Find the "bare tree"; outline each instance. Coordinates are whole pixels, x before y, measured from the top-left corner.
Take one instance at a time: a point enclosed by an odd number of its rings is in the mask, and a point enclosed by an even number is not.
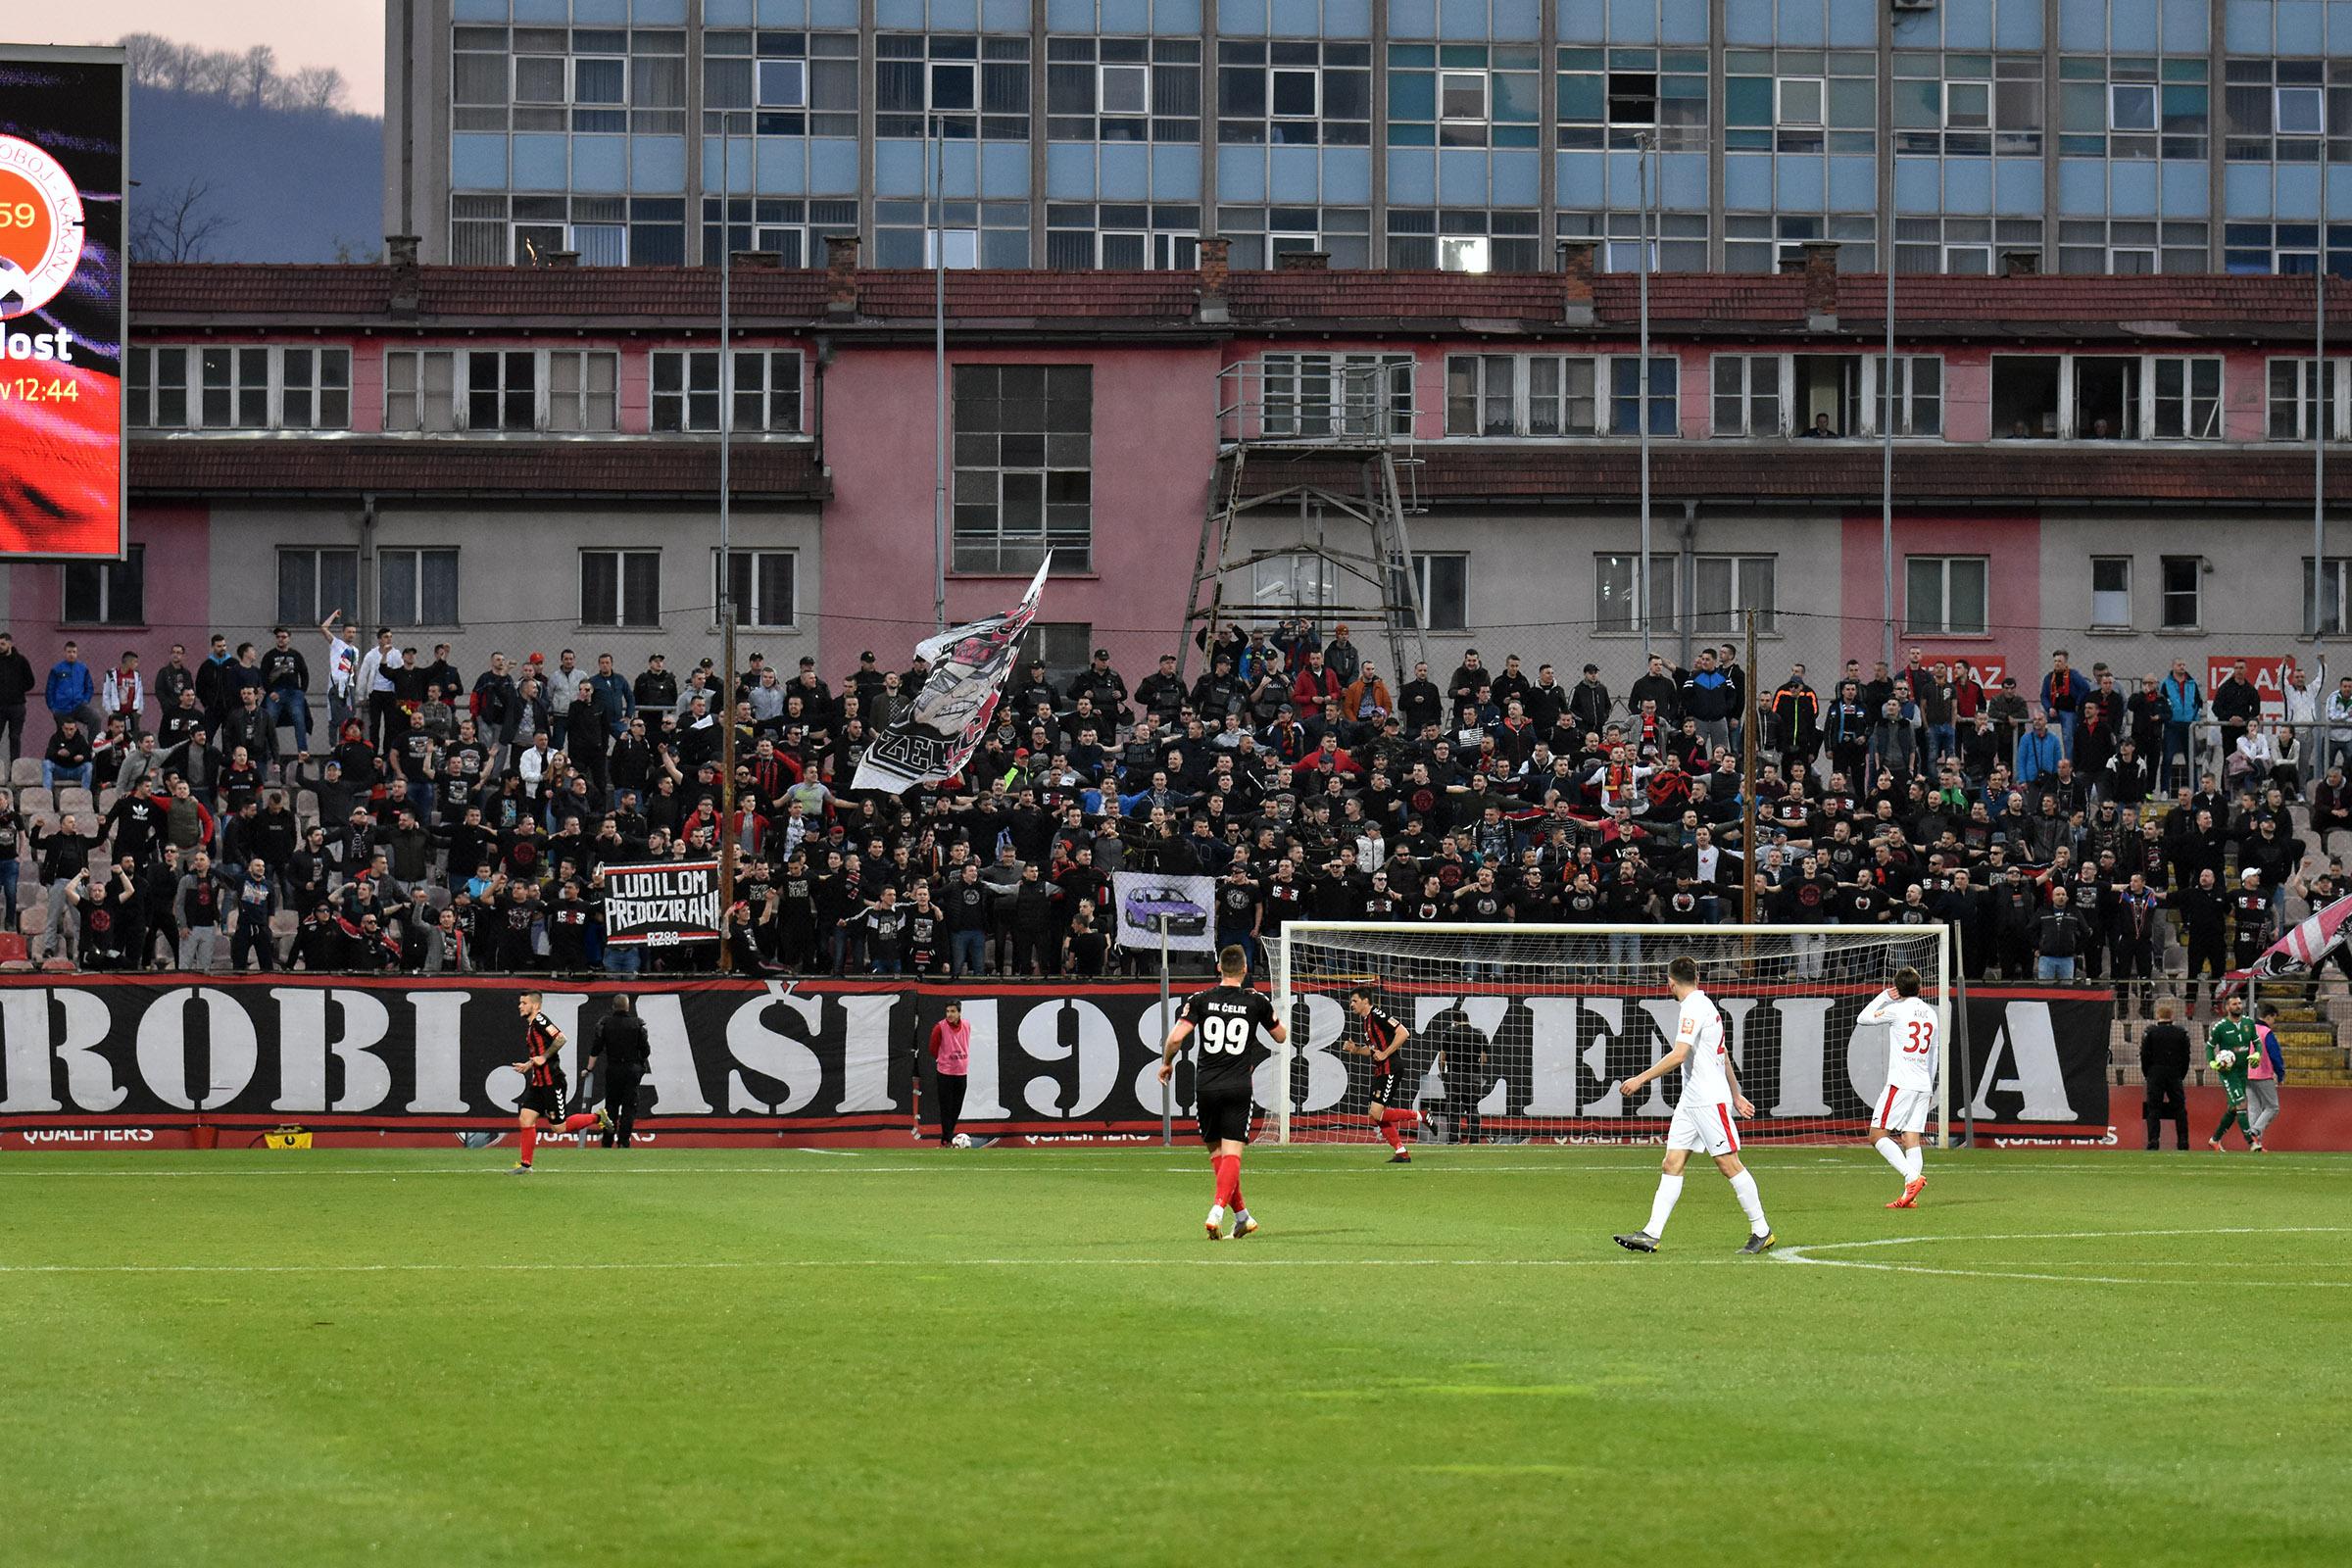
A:
[[[140,193],[128,243],[130,258],[140,262],[196,262],[206,260],[213,241],[235,225],[234,220],[220,211],[210,181],[192,177],[177,186]]]
[[[260,107],[268,103],[275,73],[275,58],[273,49],[268,45],[256,45],[246,51],[235,63],[236,77],[239,95],[251,106]]]
[[[311,111],[334,111],[340,109],[347,90],[345,81],[339,70],[331,67],[305,67],[289,78],[283,78],[284,100],[287,107]]]
[[[126,65],[132,82],[146,86],[167,86],[174,84],[179,69],[180,47],[160,35],[142,32],[123,35],[120,42],[126,55]]]

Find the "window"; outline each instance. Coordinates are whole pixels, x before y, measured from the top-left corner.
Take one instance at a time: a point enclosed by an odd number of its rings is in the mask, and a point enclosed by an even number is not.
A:
[[[954,371],[954,568],[959,572],[1031,572],[1052,549],[1065,570],[1087,570],[1091,564],[1091,366],[963,365]]]
[[[2275,122],[2277,134],[2281,137],[2298,136],[2316,137],[2326,133],[2326,109],[2323,90],[2320,86],[2282,86],[2276,89]]]
[[[1689,631],[1713,635],[1740,634],[1746,629],[1746,612],[1753,610],[1758,634],[1771,634],[1777,632],[1776,557],[1701,556],[1693,558],[1694,583]]]
[[[1447,434],[1452,435],[1522,436],[1590,436],[1596,433],[1595,381],[1599,360],[1589,356],[1456,355],[1447,361]]]
[[[2352,579],[2352,558],[2327,558],[2320,578],[2320,599],[2316,607],[2318,621],[2317,632],[2321,635],[2341,635],[2345,629],[2344,611],[2348,579]],[[2302,558],[2301,616],[2308,633],[2315,609],[2313,598],[2314,576],[2312,558]]]
[[[734,429],[789,436],[800,430],[800,355],[787,348],[770,354],[758,350],[736,350]],[[654,356],[654,430],[717,430],[719,426],[719,356],[713,347],[678,353],[671,349]]]
[[[455,356],[452,351],[389,350],[385,356],[386,393],[385,426],[389,430],[454,431],[457,427],[454,395]]]
[[[1893,432],[1896,436],[1929,437],[1940,435],[1941,380],[1942,361],[1936,356],[1896,356],[1891,378]],[[1883,355],[1870,360],[1871,370],[1883,382],[1865,401],[1869,434],[1882,433],[1886,411],[1886,361]]]
[[[63,622],[74,625],[132,626],[144,624],[143,546],[134,544],[122,562],[95,561],[68,563],[63,568]]]
[[[376,562],[381,624],[402,627],[458,625],[458,550],[449,549],[385,548],[377,551]]]
[[[1636,611],[1637,595],[1636,575],[1640,564],[1633,554],[1595,556],[1595,630],[1602,633],[1630,633],[1642,629]],[[1677,557],[1652,553],[1649,558],[1645,588],[1651,630],[1671,629],[1675,619]]]
[[[350,423],[350,351],[345,349],[316,349],[290,348],[281,351],[280,425],[286,428],[342,429]]]
[[[1047,88],[1048,139],[1060,141],[1198,143],[1200,139],[1201,44],[1198,39],[1071,37],[1055,33],[1047,39]]]
[[[1987,559],[1983,557],[1938,557],[1915,556],[1906,559],[1906,628],[1911,635],[1949,636],[1978,636],[1985,634],[1987,623]]]
[[[1717,355],[1713,362],[1713,434],[1717,436],[1776,436],[1782,434],[1782,357],[1775,355]]]
[[[188,425],[188,349],[181,347],[134,347],[129,353],[127,424],[133,428],[178,428]]]
[[[1996,356],[1992,357],[1992,433],[1999,438],[2054,438],[2058,433],[2060,361],[2058,356]]]
[[[945,264],[949,269],[993,268],[1026,268],[1029,264],[1030,203],[958,200],[929,203],[916,200],[874,202],[876,265],[886,268],[930,268],[940,251],[941,230],[945,233]]]
[[[202,384],[200,402],[202,424],[208,428],[268,428],[270,421],[270,349],[208,347],[200,351]]]
[[[1782,78],[1778,83],[1778,101],[1777,122],[1781,126],[1817,127],[1823,124],[1824,81],[1816,77]]]
[[[797,625],[797,553],[774,550],[736,550],[724,558],[731,570],[730,600],[738,628],[789,629]],[[713,622],[717,619],[716,600],[720,586],[716,576],[721,557],[713,551]]]
[[[1943,126],[1951,130],[1988,130],[1992,124],[1991,108],[1992,83],[1981,80],[1945,80],[1943,84]]]
[[[1106,203],[1049,203],[1047,210],[1047,264],[1052,269],[1190,270],[1198,266],[1200,208],[1177,204]]]
[[[1488,78],[1485,71],[1473,72],[1441,72],[1439,78],[1439,106],[1442,122],[1473,122],[1483,128],[1488,119]]]
[[[2130,83],[2112,83],[2109,87],[2109,129],[2116,131],[2153,132],[2156,128],[2157,89],[2152,85]]]
[[[2132,624],[2131,580],[2132,561],[2131,557],[2094,557],[2091,561],[2091,626],[2105,628],[2129,628]]]
[[[1705,151],[1709,122],[1708,56],[1705,50],[1602,49],[1563,47],[1556,51],[1554,89],[1561,149],[1636,150],[1639,136],[1649,133],[1659,151]],[[1498,121],[1504,88],[1498,78],[1495,89]]]
[[[1362,42],[1277,39],[1270,41],[1234,39],[1218,43],[1217,102],[1219,141],[1229,144],[1369,145],[1372,102],[1370,44]]]
[[[2269,399],[2268,433],[2271,439],[2309,441],[2324,428],[2328,439],[2340,439],[2344,432],[2344,389],[2346,361],[2328,361],[2324,371],[2317,361],[2307,358],[2272,359],[2268,371]]]
[[[1595,258],[1596,270],[1607,271],[1639,271],[1643,265],[1642,215],[1639,212],[1579,213],[1562,211],[1555,219],[1558,236],[1599,240]],[[1648,226],[1647,254],[1652,271],[1704,271],[1707,268],[1707,217],[1703,214],[1652,214]]]
[[[474,351],[466,353],[466,427],[472,431],[529,431],[536,428],[536,355],[531,351]]]
[[[1610,360],[1611,393],[1610,433],[1621,435],[1640,435],[1643,386],[1642,364],[1639,357],[1617,357]],[[1647,430],[1652,435],[1672,435],[1677,432],[1678,362],[1673,356],[1654,356],[1648,361],[1647,389]]]
[[[1413,587],[1422,617],[1422,629],[1430,631],[1457,631],[1467,629],[1467,555],[1462,553],[1413,554]]]
[[[702,254],[708,265],[718,265],[728,252],[761,251],[775,254],[782,269],[796,270],[824,263],[823,235],[858,231],[859,207],[856,201],[812,201],[764,197],[738,197],[724,203],[715,197],[705,199]]]
[[[1057,681],[1089,666],[1091,650],[1094,644],[1092,623],[1033,621],[1022,634],[1014,667],[1024,669],[1032,660],[1043,660],[1050,677]]]
[[[1370,436],[1383,431],[1396,436],[1411,434],[1414,409],[1413,359],[1410,355],[1268,354],[1262,357],[1263,433],[1267,436]]]
[[[2201,557],[2167,556],[2161,562],[2161,629],[2170,630],[2195,629],[2201,622],[2200,595],[2203,561]]]
[[[339,610],[349,620],[360,620],[357,550],[289,548],[277,552],[277,621],[297,629],[318,624]]]
[[[553,351],[549,358],[549,430],[561,432],[609,432],[616,429],[616,390],[618,354],[607,351]]]
[[[807,83],[808,62],[801,59],[785,60],[761,60],[757,62],[758,108],[798,110],[807,107]]]
[[[854,137],[858,132],[860,74],[857,34],[773,30],[752,31],[711,28],[703,33],[703,129],[710,135]],[[644,86],[651,67],[667,68],[669,62],[636,61],[637,85]],[[684,105],[684,75],[675,74],[676,103]],[[665,74],[662,83],[666,98],[672,77]]]
[[[655,627],[661,624],[661,553],[657,550],[583,550],[580,554],[580,623],[585,626],[624,628]]]
[[[953,34],[912,35],[885,33],[876,37],[876,134],[881,137],[1024,140],[1029,137],[1030,41],[1026,35],[977,37]]]
[[[2217,357],[2157,357],[2154,362],[2154,437],[2161,439],[2219,440],[2221,433],[2222,360]]]

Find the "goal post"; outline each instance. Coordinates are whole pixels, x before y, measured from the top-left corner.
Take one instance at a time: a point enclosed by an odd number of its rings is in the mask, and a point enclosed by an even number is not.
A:
[[[1371,1087],[1363,1058],[1340,1051],[1354,1025],[1347,998],[1360,984],[1410,1032],[1400,1070],[1407,1088],[1396,1101],[1424,1112],[1424,1134],[1448,1142],[1662,1143],[1679,1082],[1655,1081],[1627,1105],[1614,1085],[1660,1058],[1672,1045],[1677,1008],[1666,979],[1670,961],[1686,955],[1697,962],[1700,986],[1720,1006],[1740,1088],[1758,1110],[1740,1129],[1744,1142],[1799,1145],[1854,1142],[1870,1123],[1871,1103],[1884,1082],[1887,1028],[1860,1023],[1858,1015],[1903,966],[1915,967],[1937,1016],[1936,1105],[1929,1135],[1937,1148],[1951,1146],[1952,935],[1948,926],[1667,925],[1632,927],[1290,921],[1267,946],[1276,1011],[1290,1033],[1262,1072],[1260,1101],[1270,1111],[1277,1142],[1372,1142],[1378,1135],[1366,1110]]]

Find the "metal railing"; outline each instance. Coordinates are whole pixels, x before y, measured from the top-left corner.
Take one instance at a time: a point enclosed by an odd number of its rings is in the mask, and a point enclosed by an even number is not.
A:
[[[1379,363],[1359,362],[1354,357],[1331,355],[1271,355],[1226,367],[1218,375],[1218,438],[1221,448],[1243,443],[1294,443],[1303,446],[1411,447],[1418,405],[1415,362],[1409,357],[1383,357]]]

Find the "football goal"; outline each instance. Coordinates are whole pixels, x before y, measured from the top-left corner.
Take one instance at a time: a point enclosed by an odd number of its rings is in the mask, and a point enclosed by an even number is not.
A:
[[[1679,1010],[1666,979],[1670,961],[1686,955],[1697,962],[1700,988],[1720,1006],[1740,1086],[1757,1111],[1740,1130],[1746,1143],[1822,1144],[1858,1138],[1884,1082],[1887,1028],[1859,1022],[1859,1014],[1903,966],[1920,971],[1921,997],[1936,1008],[1936,1103],[1929,1141],[1950,1146],[1950,934],[1947,927],[1669,926],[1637,927],[1290,922],[1268,948],[1277,1011],[1290,1025],[1290,1040],[1261,1070],[1260,1093],[1279,1142],[1372,1142],[1378,1137],[1367,1111],[1372,1086],[1366,1058],[1343,1051],[1362,1038],[1348,1000],[1356,986],[1371,986],[1374,1004],[1408,1029],[1393,1102],[1422,1110],[1424,1140],[1641,1145],[1664,1140],[1680,1074],[1653,1082],[1627,1104],[1615,1086],[1670,1050]]]

